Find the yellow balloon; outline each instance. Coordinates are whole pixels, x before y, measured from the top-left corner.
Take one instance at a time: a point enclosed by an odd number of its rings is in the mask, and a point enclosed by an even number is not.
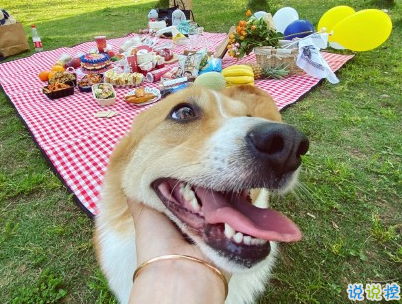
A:
[[[358,12],[344,19],[333,27],[333,41],[337,42],[344,47],[353,51],[366,51],[371,50],[379,46],[387,40],[392,30],[392,22],[389,16],[383,11],[375,9],[367,9]]]
[[[325,28],[325,32],[330,33],[332,33],[331,32],[335,25],[347,17],[354,14],[355,10],[352,8],[348,6],[337,6],[330,9],[326,12],[323,15],[320,19],[317,28],[318,32],[324,28]],[[328,38],[329,41],[333,41],[333,39],[331,35]]]

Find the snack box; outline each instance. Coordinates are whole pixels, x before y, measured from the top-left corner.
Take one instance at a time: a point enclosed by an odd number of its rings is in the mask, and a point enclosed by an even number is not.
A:
[[[91,92],[92,90],[92,85],[97,84],[103,82],[103,74],[89,74],[85,76],[79,81],[78,80],[77,86],[80,92]]]
[[[48,83],[50,84],[56,82],[60,82],[65,83],[71,86],[76,86],[77,82],[77,77],[76,73],[62,72],[56,72],[53,78],[49,79]]]
[[[116,99],[116,93],[113,87],[113,85],[106,83],[98,83],[100,84],[96,84],[92,85],[92,91],[94,99],[97,101],[100,106],[110,106],[114,104]]]
[[[105,83],[109,83],[115,86],[120,87],[136,87],[140,85],[141,85],[144,80],[144,75],[140,73],[135,72],[133,73],[128,73],[122,72],[117,69],[110,69],[104,73],[104,81]]]
[[[70,85],[68,88],[58,90],[54,91],[48,91],[48,86],[43,87],[42,91],[47,97],[53,100],[54,99],[56,99],[68,96],[74,94],[74,87]]]

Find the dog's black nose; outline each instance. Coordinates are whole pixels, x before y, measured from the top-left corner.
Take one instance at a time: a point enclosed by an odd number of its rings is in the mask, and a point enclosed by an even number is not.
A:
[[[260,161],[268,162],[270,167],[274,170],[277,176],[281,176],[289,172],[296,170],[301,164],[301,156],[307,153],[309,146],[309,140],[305,135],[290,125],[277,123],[264,123],[253,128],[247,135],[247,143],[253,155]]]

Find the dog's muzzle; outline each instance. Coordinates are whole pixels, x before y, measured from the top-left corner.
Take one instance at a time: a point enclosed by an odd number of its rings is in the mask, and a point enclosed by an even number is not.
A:
[[[244,178],[243,185],[236,188],[225,189],[209,187],[201,183],[191,184],[186,181],[173,178],[160,178],[152,183],[153,189],[165,205],[185,226],[187,231],[196,235],[219,254],[240,265],[251,267],[266,258],[270,251],[270,241],[289,242],[301,240],[301,233],[295,223],[281,213],[269,208],[258,208],[251,203],[250,190],[256,188],[267,188],[272,191],[279,191],[286,187],[301,163],[301,156],[307,152],[309,145],[307,137],[293,127],[285,124],[269,122],[255,126],[245,136],[243,150],[243,159],[238,160],[249,172]]]

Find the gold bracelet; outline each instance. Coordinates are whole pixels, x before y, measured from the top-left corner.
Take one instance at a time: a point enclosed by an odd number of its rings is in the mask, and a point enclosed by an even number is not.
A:
[[[133,277],[133,281],[137,278],[142,269],[151,264],[155,262],[166,260],[186,259],[191,261],[196,262],[209,268],[210,269],[220,277],[223,282],[225,291],[225,300],[228,294],[228,283],[225,277],[221,271],[217,268],[210,264],[204,261],[197,258],[185,255],[173,254],[169,254],[171,255],[165,255],[153,258],[141,264],[135,271]]]

